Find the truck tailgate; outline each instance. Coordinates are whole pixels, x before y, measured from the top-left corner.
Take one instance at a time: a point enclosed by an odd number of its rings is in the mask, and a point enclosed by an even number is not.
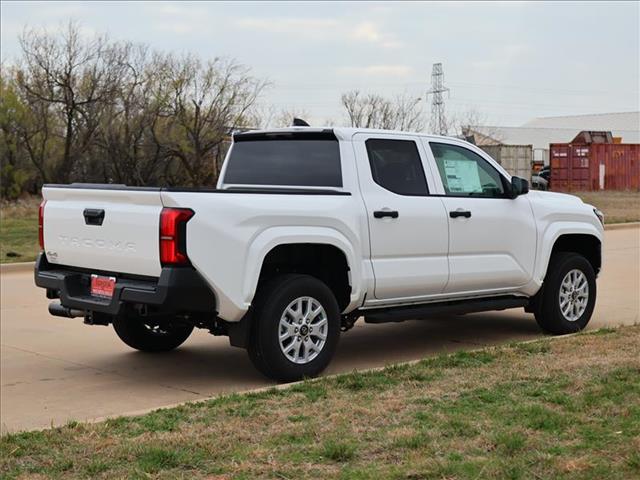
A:
[[[159,247],[159,222],[162,205],[159,189],[143,189],[87,188],[75,186],[71,188],[44,186],[43,197],[46,201],[44,209],[44,249],[49,263],[106,271],[159,277],[161,270]]]

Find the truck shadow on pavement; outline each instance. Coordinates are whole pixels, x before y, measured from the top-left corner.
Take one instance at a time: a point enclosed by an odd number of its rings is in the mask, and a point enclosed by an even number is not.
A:
[[[509,312],[493,312],[464,315],[439,316],[426,320],[416,320],[395,324],[375,325],[356,323],[357,335],[349,336],[349,331],[342,339],[330,371],[334,373],[355,368],[365,368],[424,358],[446,352],[475,349],[517,340],[536,338],[543,335],[532,316],[518,311]],[[351,367],[345,369],[341,365]]]
[[[516,312],[493,312],[460,316],[444,316],[426,320],[419,320],[377,325],[365,324],[360,319],[352,330],[342,335],[336,356],[325,374],[332,374],[387,365],[393,363],[418,359],[441,353],[480,348],[484,346],[540,337],[541,332],[532,316]],[[172,352],[161,354],[150,354],[128,350],[106,360],[104,365],[93,365],[93,367],[135,379],[140,382],[156,383],[202,395],[212,394],[221,391],[241,390],[274,383],[260,375],[252,366],[244,350],[229,346],[226,337],[213,337],[205,332],[198,332],[181,347]]]
[[[231,347],[226,337],[213,337],[205,331],[197,331],[178,349],[164,354],[147,354],[130,349],[117,338],[112,328],[86,327],[55,318],[38,324],[39,337],[25,336],[31,343],[3,346],[2,397],[2,422],[0,429],[8,431],[46,427],[63,424],[70,420],[83,420],[146,411],[182,402],[203,399],[222,394],[244,391],[274,384],[255,369],[243,349]],[[516,310],[501,312],[490,312],[463,316],[437,317],[433,319],[392,324],[366,325],[359,321],[353,329],[342,336],[336,355],[326,374],[348,372],[428,357],[442,353],[541,337],[541,333],[532,316]],[[11,312],[18,323],[21,319],[21,310]],[[32,327],[21,327],[23,332],[30,332]]]

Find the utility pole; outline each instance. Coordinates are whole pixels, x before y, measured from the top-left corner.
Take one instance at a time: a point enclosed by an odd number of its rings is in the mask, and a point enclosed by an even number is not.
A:
[[[444,95],[445,92],[449,92],[449,88],[444,87],[444,75],[442,63],[434,63],[432,70],[432,82],[431,89],[427,91],[427,96],[432,95],[432,103],[430,125],[431,132],[441,135],[446,135],[448,128],[445,114]]]

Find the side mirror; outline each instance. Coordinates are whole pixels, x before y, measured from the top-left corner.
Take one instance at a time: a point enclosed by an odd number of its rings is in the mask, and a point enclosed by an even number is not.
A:
[[[511,179],[511,198],[514,199],[518,196],[528,193],[529,189],[529,182],[525,179],[514,175]]]

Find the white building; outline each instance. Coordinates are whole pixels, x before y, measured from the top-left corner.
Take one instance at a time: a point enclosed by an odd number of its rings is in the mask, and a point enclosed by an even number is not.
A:
[[[629,112],[579,115],[535,118],[518,127],[486,126],[470,126],[464,130],[465,136],[473,136],[477,145],[532,145],[534,161],[544,161],[545,166],[549,162],[549,144],[570,142],[582,131],[610,131],[614,138],[621,138],[620,143],[640,143],[640,111]]]

